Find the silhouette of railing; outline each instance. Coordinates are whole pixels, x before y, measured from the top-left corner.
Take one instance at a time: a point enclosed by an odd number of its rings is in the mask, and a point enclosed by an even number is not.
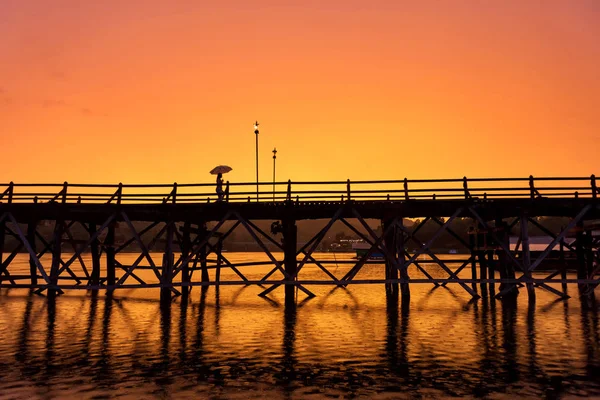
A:
[[[599,192],[594,174],[589,177],[557,177],[491,178],[426,179],[335,181],[259,182],[258,198],[261,203],[300,202],[392,201],[463,199],[532,198],[597,198]],[[98,184],[62,183],[58,184],[38,183],[10,183],[0,185],[6,188],[0,195],[0,203],[42,203],[57,202],[64,203],[156,204],[208,203],[217,201],[214,183],[168,184]],[[227,182],[225,200],[229,202],[256,202],[257,194],[254,188],[257,182]]]

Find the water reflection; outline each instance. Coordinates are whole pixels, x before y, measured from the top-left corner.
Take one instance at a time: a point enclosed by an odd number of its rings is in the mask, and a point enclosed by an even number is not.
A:
[[[327,291],[314,300],[276,297],[269,303],[256,296],[258,289],[218,288],[203,288],[186,299],[171,300],[122,298],[93,293],[86,297],[42,297],[26,293],[2,297],[0,357],[11,362],[0,371],[0,389],[11,397],[101,397],[118,390],[135,393],[136,397],[168,397],[176,393],[192,396],[204,396],[217,391],[227,397],[241,393],[246,397],[288,398],[311,394],[384,396],[387,392],[400,392],[407,396],[475,396],[512,397],[517,393],[524,396],[600,395],[600,331],[596,298],[583,295],[565,302],[539,296],[536,304],[528,304],[526,296],[499,301],[490,295],[474,302],[460,292],[445,287],[412,294],[410,301],[403,301],[397,292],[367,292],[371,288]],[[14,334],[5,328],[13,325]]]
[[[504,373],[504,381],[509,384],[514,383],[519,381],[519,367],[517,363],[517,298],[509,296],[501,301],[502,309],[502,346],[504,354],[504,361],[503,365]]]
[[[283,341],[282,352],[281,369],[278,373],[278,379],[285,393],[288,395],[293,391],[293,385],[297,379],[296,370],[297,361],[295,351],[296,329],[297,307],[295,298],[289,295],[285,297],[283,321]]]
[[[386,292],[386,299],[387,332],[385,344],[386,353],[388,368],[397,376],[405,378],[409,376],[408,345],[408,338],[410,302],[406,297],[402,297],[400,310],[399,307],[399,297],[397,292]]]

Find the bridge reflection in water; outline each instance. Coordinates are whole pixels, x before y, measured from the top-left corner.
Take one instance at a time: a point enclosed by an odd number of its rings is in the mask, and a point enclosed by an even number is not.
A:
[[[14,288],[0,296],[2,306],[0,352],[3,365],[0,374],[0,390],[10,397],[94,397],[126,393],[130,396],[206,395],[218,393],[227,396],[288,398],[293,395],[363,395],[386,398],[390,391],[409,397],[428,395],[523,396],[600,395],[600,328],[598,322],[598,305],[592,295],[558,302],[550,292],[540,292],[536,304],[523,297],[497,301],[493,296],[474,301],[467,294],[445,287],[431,288],[416,286],[410,302],[380,287],[360,286],[334,291],[326,287],[315,300],[299,303],[278,292],[268,301],[256,296],[257,287],[204,287],[186,300],[167,301],[151,298],[119,297],[126,293],[40,297]]]

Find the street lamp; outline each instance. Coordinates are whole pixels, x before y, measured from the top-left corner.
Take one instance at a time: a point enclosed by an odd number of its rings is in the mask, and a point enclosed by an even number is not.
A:
[[[273,201],[275,201],[275,189],[276,165],[276,155],[277,151],[275,147],[272,152],[273,152]]]
[[[256,121],[254,125],[254,132],[256,136],[256,195],[257,203],[259,200],[259,174],[258,153],[258,144],[259,128],[258,130],[259,123]]]

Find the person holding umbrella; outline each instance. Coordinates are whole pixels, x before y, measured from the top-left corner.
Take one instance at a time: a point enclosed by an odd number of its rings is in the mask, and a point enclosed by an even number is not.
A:
[[[216,187],[217,201],[222,201],[224,196],[229,192],[229,182],[227,182],[227,186],[224,192],[223,187],[223,181],[222,174],[229,172],[233,169],[231,167],[224,165],[219,165],[211,170],[210,173],[217,176],[216,181]]]

